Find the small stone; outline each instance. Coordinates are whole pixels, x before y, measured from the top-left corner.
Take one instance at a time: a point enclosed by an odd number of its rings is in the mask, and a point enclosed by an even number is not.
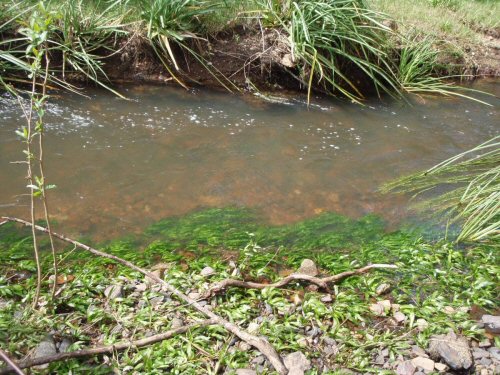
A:
[[[428,358],[428,356],[426,352],[423,349],[416,345],[413,345],[411,348],[411,352],[413,355],[419,357],[417,356]]]
[[[184,323],[182,319],[178,318],[173,318],[171,324],[171,329],[176,329],[181,327],[184,326]]]
[[[490,357],[490,352],[489,352],[486,350],[479,348],[475,348],[472,353],[474,359],[479,359],[485,357],[487,358]]]
[[[162,279],[164,274],[164,270],[158,269],[151,271],[151,274],[158,278]],[[145,278],[146,285],[153,285],[157,283],[158,282],[154,279],[147,276]]]
[[[339,350],[337,346],[335,345],[327,345],[329,346],[325,346],[322,353],[328,357],[335,356],[339,353]]]
[[[215,270],[211,267],[207,266],[201,270],[200,275],[203,277],[207,277],[211,276],[215,274]]]
[[[438,335],[430,337],[429,352],[433,358],[441,358],[452,370],[466,370],[471,367],[473,362],[467,340],[464,337],[455,335],[452,331],[447,335]]]
[[[147,290],[148,286],[146,283],[142,283],[135,285],[135,290],[139,292],[143,292]]]
[[[251,334],[255,334],[259,332],[260,328],[260,325],[254,322],[252,322],[248,325],[247,332]]]
[[[383,365],[385,362],[385,357],[383,355],[379,354],[375,359],[373,363],[376,365]]]
[[[450,315],[454,314],[456,310],[452,307],[450,306],[446,306],[443,308],[443,312],[448,315]]]
[[[489,339],[486,339],[478,343],[478,346],[481,348],[487,348],[491,346],[491,343]]]
[[[298,270],[297,271],[298,274],[303,274],[311,276],[317,276],[319,273],[316,265],[313,260],[308,259],[304,259],[301,264]]]
[[[448,368],[449,367],[445,364],[437,362],[436,361],[434,365],[436,370],[440,372],[445,372]]]
[[[495,375],[499,375],[500,373],[500,365],[496,365],[495,370],[494,368],[494,373]]]
[[[387,283],[382,283],[384,284],[381,284],[377,287],[375,292],[377,295],[381,295],[385,294],[390,291],[391,287],[391,285]]]
[[[415,323],[417,327],[417,329],[421,332],[428,328],[429,324],[425,319],[417,319]]]
[[[425,371],[433,371],[434,369],[434,361],[428,358],[422,357],[417,357],[411,360],[412,364],[416,367],[420,367]]]
[[[384,308],[381,304],[377,303],[373,304],[372,303],[369,307],[370,311],[371,311],[376,315],[381,316],[385,314]]]
[[[71,340],[67,338],[63,338],[61,342],[59,344],[57,349],[59,353],[67,352],[69,348],[72,344],[72,342]]]
[[[238,345],[238,348],[242,351],[247,351],[251,349],[251,346],[247,343],[243,341],[240,341]]]
[[[33,352],[32,358],[37,358],[57,354],[57,349],[52,335],[47,335],[38,345],[35,349],[34,354]],[[44,364],[34,367],[34,368],[39,370],[48,368],[49,364]]]
[[[483,315],[481,319],[481,320],[484,324],[486,330],[492,333],[499,334],[500,332],[500,316],[487,315]]]
[[[386,357],[388,357],[390,353],[388,348],[384,349],[379,353],[383,356]]]
[[[329,303],[333,301],[332,295],[328,294],[326,295],[321,298],[321,302],[325,303]]]
[[[119,285],[111,285],[106,288],[104,292],[105,297],[109,300],[112,300],[123,297],[123,286],[118,284]]]
[[[256,365],[260,365],[264,364],[265,360],[265,357],[262,355],[260,355],[252,359],[251,363]]]
[[[288,68],[292,68],[296,65],[295,64],[293,60],[293,56],[290,54],[288,53],[284,55],[283,56],[280,62],[281,64],[282,65]]]
[[[406,321],[406,317],[404,313],[397,311],[399,312],[394,313],[393,316],[397,323],[401,323],[405,321]]]
[[[305,348],[305,347],[309,346],[312,341],[310,338],[306,337],[301,337],[297,340],[297,344],[301,347]]]
[[[476,365],[477,364],[487,367],[491,365],[492,364],[492,360],[488,358],[482,358],[478,361],[476,361]]]
[[[235,373],[237,375],[257,375],[257,372],[255,370],[251,369],[237,369]]]
[[[162,296],[156,296],[158,297],[154,297],[149,300],[151,306],[156,307],[160,306],[164,301],[164,297]]]
[[[400,305],[398,304],[392,304],[391,307],[391,309],[394,313],[400,311]]]
[[[197,300],[201,297],[201,294],[197,292],[192,292],[188,294],[188,297],[191,299],[196,301]]]
[[[392,306],[390,301],[388,300],[385,300],[377,302],[384,307],[384,311],[387,313],[391,310],[391,306]]]
[[[311,367],[311,363],[302,352],[294,352],[289,354],[284,358],[284,362],[285,366],[289,371],[288,375],[303,375],[305,371],[309,370]]]
[[[496,347],[490,347],[488,350],[488,351],[490,354],[491,358],[496,359],[494,360],[500,361],[500,348]]]
[[[416,368],[410,360],[402,362],[397,366],[395,373],[396,372],[397,375],[413,375],[415,372]]]

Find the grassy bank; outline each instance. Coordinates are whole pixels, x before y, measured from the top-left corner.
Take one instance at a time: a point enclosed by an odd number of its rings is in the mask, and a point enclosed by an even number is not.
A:
[[[492,2],[450,2],[433,4],[422,0],[415,6],[403,2],[351,0],[282,1],[248,0],[244,1],[154,0],[143,2],[128,0],[104,1],[95,0],[30,2],[12,0],[0,4],[0,26],[1,40],[0,69],[2,78],[12,83],[23,79],[22,72],[28,70],[24,52],[33,35],[28,32],[35,18],[50,20],[51,26],[44,41],[51,51],[51,67],[56,77],[71,82],[83,80],[105,85],[107,78],[116,81],[131,80],[176,83],[186,87],[199,84],[223,87],[230,91],[265,89],[288,89],[320,92],[359,101],[369,94],[388,94],[398,97],[407,91],[420,92],[453,93],[454,89],[434,77],[482,69],[473,58],[480,43],[478,35],[497,30],[495,15],[499,5]],[[496,72],[495,58],[486,68]],[[417,67],[419,74],[409,73]],[[494,34],[492,43],[499,41]],[[54,79],[54,84],[63,84]]]
[[[348,279],[332,288],[331,292],[319,291],[304,284],[292,284],[282,289],[247,290],[233,287],[221,294],[201,300],[222,316],[267,337],[282,355],[301,350],[312,362],[311,374],[357,372],[392,372],[401,358],[411,358],[412,346],[426,348],[432,334],[445,333],[450,329],[477,343],[492,338],[476,323],[479,316],[498,307],[498,245],[457,247],[446,242],[429,243],[418,235],[405,232],[385,233],[381,221],[371,216],[355,221],[333,214],[326,214],[292,226],[270,227],[261,226],[251,212],[237,209],[203,211],[157,223],[138,238],[121,239],[101,246],[106,252],[118,255],[147,268],[159,263],[164,265],[163,278],[187,293],[202,293],[212,283],[230,277],[269,283],[294,271],[306,257],[314,260],[323,275],[333,274],[371,263],[390,263],[398,265],[398,270],[378,271]],[[49,335],[58,343],[71,344],[70,350],[136,339],[163,332],[174,324],[187,324],[203,317],[160,289],[147,284],[140,274],[70,247],[59,255],[62,273],[58,282],[58,298],[52,302],[49,293],[49,281],[45,279],[42,308],[35,311],[29,308],[35,281],[29,234],[9,224],[0,228],[0,243],[2,271],[0,279],[0,347],[16,358],[21,358],[38,347]],[[223,372],[232,373],[239,368],[256,368],[262,373],[274,373],[260,354],[217,327],[196,328],[190,332],[142,349],[51,364],[48,371],[60,373],[109,373],[111,368],[120,372],[201,374]],[[378,314],[373,311],[372,304],[389,300],[391,309]],[[112,297],[105,291],[110,286],[120,286],[120,295]],[[210,277],[199,273],[208,265],[215,271]],[[382,284],[390,285],[387,291],[379,292]],[[382,351],[386,353],[382,362],[378,359]],[[399,323],[393,316],[405,317]],[[46,270],[51,262],[47,255]]]

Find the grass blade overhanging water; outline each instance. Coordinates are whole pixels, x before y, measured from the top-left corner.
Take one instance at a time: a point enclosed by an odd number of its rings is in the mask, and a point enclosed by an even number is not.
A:
[[[414,197],[433,191],[445,188],[446,192],[426,198],[414,205],[416,209],[438,215],[446,213],[451,223],[461,223],[461,231],[456,241],[468,240],[473,241],[500,239],[500,135],[492,139],[469,150],[453,157],[424,172],[411,175],[384,185],[382,189],[383,192],[413,193]]]

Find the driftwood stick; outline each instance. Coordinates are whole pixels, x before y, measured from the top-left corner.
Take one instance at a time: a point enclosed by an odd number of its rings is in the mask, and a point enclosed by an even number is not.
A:
[[[221,317],[192,299],[170,284],[154,274],[146,270],[141,268],[130,262],[111,254],[106,253],[95,249],[89,246],[60,234],[52,232],[52,235],[63,241],[70,243],[95,255],[113,260],[143,274],[158,283],[164,285],[167,290],[182,300],[191,305],[197,310],[209,318],[214,320],[221,326],[261,352],[269,360],[271,364],[280,375],[286,375],[288,371],[276,350],[265,338],[255,336],[249,333],[232,323]],[[25,220],[13,217],[1,217],[0,219],[19,223],[31,227],[31,223]],[[47,228],[41,226],[35,225],[35,229],[48,234]]]
[[[44,364],[76,358],[86,357],[120,351],[128,349],[140,348],[146,346],[169,339],[176,335],[185,333],[192,329],[217,324],[216,320],[210,319],[198,322],[167,331],[163,333],[140,339],[132,341],[125,341],[110,345],[78,350],[70,352],[65,352],[26,360],[18,363],[19,368],[28,368]],[[1,369],[0,374],[8,373],[11,369]],[[21,375],[23,372],[19,369]]]
[[[25,375],[25,374],[21,369],[18,364],[16,364],[1,348],[0,350],[0,358],[6,363],[8,367],[5,370],[8,372],[14,372],[19,375]]]
[[[343,272],[338,274],[326,277],[320,278],[304,274],[300,274],[294,273],[284,278],[277,282],[268,284],[264,283],[249,282],[235,279],[226,279],[216,283],[204,294],[204,298],[207,298],[229,287],[238,287],[251,289],[280,288],[294,281],[305,281],[314,284],[323,289],[329,291],[328,283],[338,282],[348,277],[366,273],[372,269],[394,269],[398,266],[386,264],[373,264],[355,270]]]

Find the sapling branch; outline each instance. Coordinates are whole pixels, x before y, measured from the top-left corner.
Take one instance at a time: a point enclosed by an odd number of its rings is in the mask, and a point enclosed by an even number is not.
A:
[[[66,242],[70,243],[95,255],[112,260],[138,272],[146,276],[155,282],[161,284],[171,293],[211,319],[221,326],[261,352],[266,357],[277,372],[281,375],[286,375],[288,371],[279,355],[272,345],[265,338],[255,336],[242,329],[235,324],[228,321],[186,295],[166,281],[154,274],[128,261],[111,254],[103,252],[77,241],[55,232],[51,232],[54,237]],[[22,219],[11,217],[1,217],[0,219],[19,223],[45,233],[48,233],[48,229],[44,227],[36,225]]]
[[[34,358],[18,362],[17,366],[19,370],[18,374],[23,374],[21,369],[70,359],[94,356],[108,353],[112,353],[129,349],[139,348],[151,345],[171,338],[177,335],[185,333],[193,329],[218,324],[214,319],[208,319],[203,321],[197,322],[166,331],[162,333],[137,340],[120,342],[110,345],[78,350],[69,352],[64,352],[51,355]],[[13,370],[5,368],[0,370],[0,374],[5,374]],[[11,363],[8,364],[12,367]]]

